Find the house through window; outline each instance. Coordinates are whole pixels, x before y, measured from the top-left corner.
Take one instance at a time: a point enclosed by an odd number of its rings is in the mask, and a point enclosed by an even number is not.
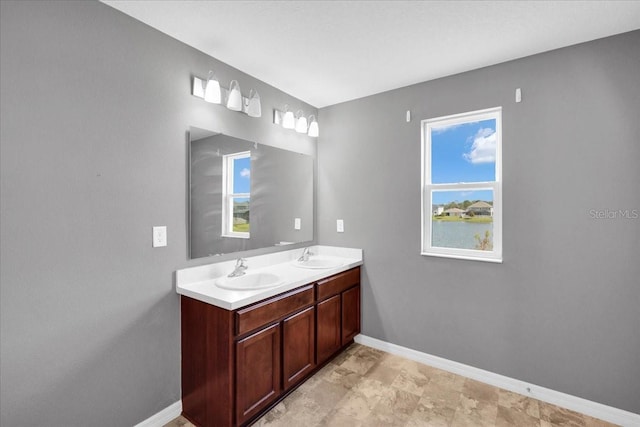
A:
[[[501,169],[501,107],[490,109],[430,119],[422,121],[423,208],[422,213],[422,254],[426,255],[502,262]]]
[[[251,151],[223,155],[223,180],[222,227],[222,236],[226,237],[243,238],[250,238],[250,201]]]

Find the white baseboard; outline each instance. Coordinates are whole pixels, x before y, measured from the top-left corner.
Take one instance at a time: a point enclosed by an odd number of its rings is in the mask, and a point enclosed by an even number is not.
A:
[[[182,404],[181,400],[180,400],[143,421],[133,427],[161,427],[181,415],[182,409]]]
[[[640,415],[571,395],[546,388],[460,363],[390,343],[361,334],[355,337],[355,342],[416,361],[430,366],[457,374],[488,384],[572,410],[590,416],[626,427],[640,426]]]

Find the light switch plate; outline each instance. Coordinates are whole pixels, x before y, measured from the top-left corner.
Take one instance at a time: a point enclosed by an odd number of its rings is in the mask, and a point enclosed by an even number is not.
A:
[[[294,221],[294,229],[296,230],[300,230],[301,228],[301,218],[295,218]]]
[[[337,228],[337,232],[341,233],[344,232],[344,222],[342,219],[338,219],[336,223]]]
[[[153,232],[152,247],[167,247],[167,226],[153,226]]]

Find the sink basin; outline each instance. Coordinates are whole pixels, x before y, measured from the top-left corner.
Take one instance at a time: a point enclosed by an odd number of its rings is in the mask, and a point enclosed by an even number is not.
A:
[[[293,261],[293,265],[300,268],[315,269],[325,269],[338,267],[343,265],[344,261],[340,258],[332,257],[312,256],[306,261]]]
[[[281,285],[284,281],[280,276],[270,273],[260,272],[258,273],[248,273],[242,276],[236,277],[229,277],[225,276],[220,278],[215,281],[215,285],[223,289],[236,290],[255,290],[275,287]]]

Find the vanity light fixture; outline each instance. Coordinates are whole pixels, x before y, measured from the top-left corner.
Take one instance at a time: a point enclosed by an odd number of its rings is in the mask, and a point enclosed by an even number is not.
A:
[[[237,80],[232,80],[230,84],[227,100],[227,104],[226,105],[228,109],[235,111],[242,111],[243,104],[242,97],[239,84],[238,84]]]
[[[281,126],[286,129],[292,129],[299,133],[306,134],[311,137],[319,137],[319,126],[315,115],[305,116],[302,110],[298,110],[295,115],[293,113],[286,104],[283,110],[274,109],[273,123]]]
[[[246,101],[246,107],[245,109],[247,114],[251,117],[261,117],[261,104],[260,97],[257,90],[251,89],[249,98]]]
[[[206,80],[194,76],[193,80],[192,95],[203,99],[207,102],[225,105],[229,110],[242,112],[251,117],[261,117],[261,101],[258,93],[255,89],[251,89],[249,98],[242,97],[240,86],[237,80],[232,80],[228,90],[221,86],[213,71],[210,71]]]
[[[308,135],[311,137],[318,137],[319,135],[319,126],[316,118],[313,114],[309,116],[309,120]]]
[[[299,133],[307,133],[307,118],[302,114],[304,114],[302,110],[298,110],[296,114],[295,127],[295,131]]]
[[[289,110],[289,109],[288,105],[285,105],[284,109],[284,113],[282,119],[282,124],[283,128],[288,129],[294,129],[295,127],[295,118],[293,112]]]
[[[206,82],[204,85],[204,100],[210,103],[221,104],[221,90],[220,85],[218,81],[213,72],[214,71],[210,71]]]

